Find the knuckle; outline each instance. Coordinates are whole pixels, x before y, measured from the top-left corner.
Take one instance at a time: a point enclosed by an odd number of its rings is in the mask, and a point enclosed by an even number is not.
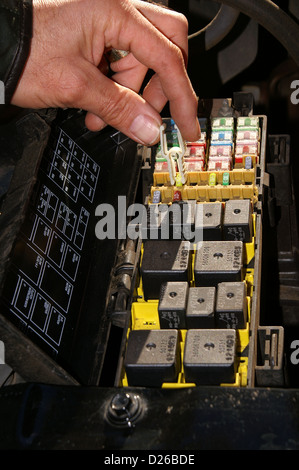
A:
[[[181,13],[177,13],[177,18],[178,24],[181,30],[184,34],[187,33],[188,33],[189,24],[187,19],[186,16]]]
[[[56,95],[58,100],[63,106],[68,107],[78,107],[82,101],[86,92],[88,85],[87,80],[83,73],[81,73],[79,69],[74,69],[72,70],[67,70],[66,72],[62,72],[57,82]]]
[[[184,60],[182,51],[179,47],[174,44],[172,44],[172,46],[170,49],[171,60],[175,63],[180,66],[184,65]]]
[[[113,95],[106,96],[106,98],[102,106],[101,115],[105,121],[114,127],[119,128],[125,126],[130,122],[130,118],[132,114],[132,102],[129,95],[130,95],[129,91],[124,91],[119,88],[119,91]]]

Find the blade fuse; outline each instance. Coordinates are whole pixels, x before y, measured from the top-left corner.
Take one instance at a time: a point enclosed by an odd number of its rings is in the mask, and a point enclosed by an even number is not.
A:
[[[174,185],[176,180],[176,162],[178,167],[178,171],[180,175],[181,184],[185,184],[186,181],[184,169],[184,163],[183,158],[186,152],[186,145],[183,139],[179,130],[175,124],[174,128],[177,132],[178,142],[178,146],[173,146],[169,150],[167,144],[166,127],[165,123],[160,126],[160,137],[161,155],[166,159],[168,166],[169,175],[171,184]]]

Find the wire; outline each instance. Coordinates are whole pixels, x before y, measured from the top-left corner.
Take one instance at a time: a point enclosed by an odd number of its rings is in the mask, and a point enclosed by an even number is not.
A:
[[[232,29],[235,24],[237,20],[239,15],[239,11],[234,8],[222,4],[219,9],[217,13],[210,23],[202,29],[188,36],[188,40],[201,37],[200,38],[204,37],[204,42],[205,50],[207,51],[216,45],[223,40]]]
[[[298,66],[299,64],[299,25],[285,12],[276,4],[270,0],[212,0],[229,6],[250,17],[271,33],[283,46],[288,52]]]

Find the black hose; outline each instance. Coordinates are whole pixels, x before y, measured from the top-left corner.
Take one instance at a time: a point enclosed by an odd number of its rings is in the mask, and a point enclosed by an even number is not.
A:
[[[238,10],[242,13],[250,17],[271,33],[283,46],[288,52],[298,66],[299,64],[299,25],[286,13],[273,2],[270,0],[212,0],[227,5]]]

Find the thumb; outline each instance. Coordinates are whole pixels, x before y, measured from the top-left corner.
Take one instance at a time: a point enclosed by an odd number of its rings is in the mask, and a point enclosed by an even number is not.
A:
[[[90,62],[85,63],[86,86],[80,87],[79,95],[75,106],[83,109],[87,111],[86,120],[86,126],[93,131],[103,128],[103,122],[117,129],[129,137],[138,142],[147,145],[151,145],[157,142],[159,138],[159,130],[161,123],[161,117],[157,111],[139,95],[132,90],[121,85],[105,76],[94,66]]]

